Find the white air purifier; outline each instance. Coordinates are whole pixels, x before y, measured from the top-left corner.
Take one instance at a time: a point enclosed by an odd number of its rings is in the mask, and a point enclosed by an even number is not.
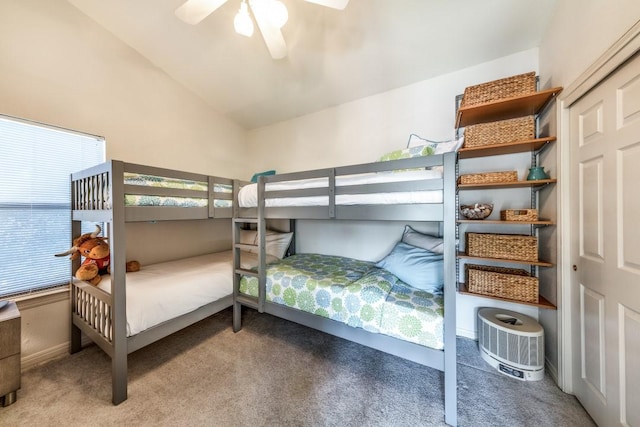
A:
[[[478,313],[478,338],[479,348],[482,358],[502,374],[524,381],[537,381],[544,378],[544,331],[540,324],[534,319],[528,316],[508,310],[493,308],[479,308]]]

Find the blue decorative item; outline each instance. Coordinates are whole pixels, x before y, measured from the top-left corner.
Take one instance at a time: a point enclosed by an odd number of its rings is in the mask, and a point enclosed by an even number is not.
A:
[[[543,167],[537,166],[536,167],[532,167],[529,169],[529,173],[527,177],[527,180],[540,180],[549,179],[549,175],[544,171]]]
[[[257,183],[259,177],[262,176],[266,176],[275,175],[277,171],[273,170],[270,170],[266,171],[257,173],[252,176],[251,181],[253,183]]]

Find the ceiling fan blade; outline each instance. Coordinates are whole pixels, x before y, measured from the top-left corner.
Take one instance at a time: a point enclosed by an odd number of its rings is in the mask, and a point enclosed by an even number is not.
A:
[[[196,25],[228,0],[187,0],[184,4],[175,10],[176,16],[183,21],[192,25]]]
[[[280,28],[272,24],[268,11],[263,1],[250,0],[250,5],[257,24],[261,32],[266,45],[273,59],[280,59],[287,56],[287,47]]]
[[[335,9],[342,10],[346,7],[349,1],[350,0],[305,0],[308,2]]]

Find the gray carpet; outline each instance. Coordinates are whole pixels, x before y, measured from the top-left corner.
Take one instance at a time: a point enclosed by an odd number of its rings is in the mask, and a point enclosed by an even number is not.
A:
[[[110,359],[94,344],[80,352],[25,372],[16,404],[0,409],[0,425],[19,426],[256,426],[443,426],[443,375],[438,371],[268,315],[245,309],[243,330],[235,335],[231,329],[231,310],[227,310],[136,352],[129,356],[129,399],[117,407],[111,405]],[[459,426],[589,426],[594,424],[575,398],[560,391],[548,376],[540,382],[521,382],[499,374],[479,357],[476,342],[460,338],[458,373]]]

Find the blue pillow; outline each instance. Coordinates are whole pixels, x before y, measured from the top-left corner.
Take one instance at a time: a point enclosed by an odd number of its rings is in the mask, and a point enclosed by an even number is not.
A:
[[[253,183],[257,183],[258,179],[260,176],[264,176],[275,175],[277,171],[273,170],[269,170],[267,171],[256,173],[252,176],[251,181]]]
[[[404,243],[399,242],[387,256],[375,265],[388,271],[410,286],[419,289],[424,290],[431,293],[442,292],[444,281],[444,255],[436,253]]]

